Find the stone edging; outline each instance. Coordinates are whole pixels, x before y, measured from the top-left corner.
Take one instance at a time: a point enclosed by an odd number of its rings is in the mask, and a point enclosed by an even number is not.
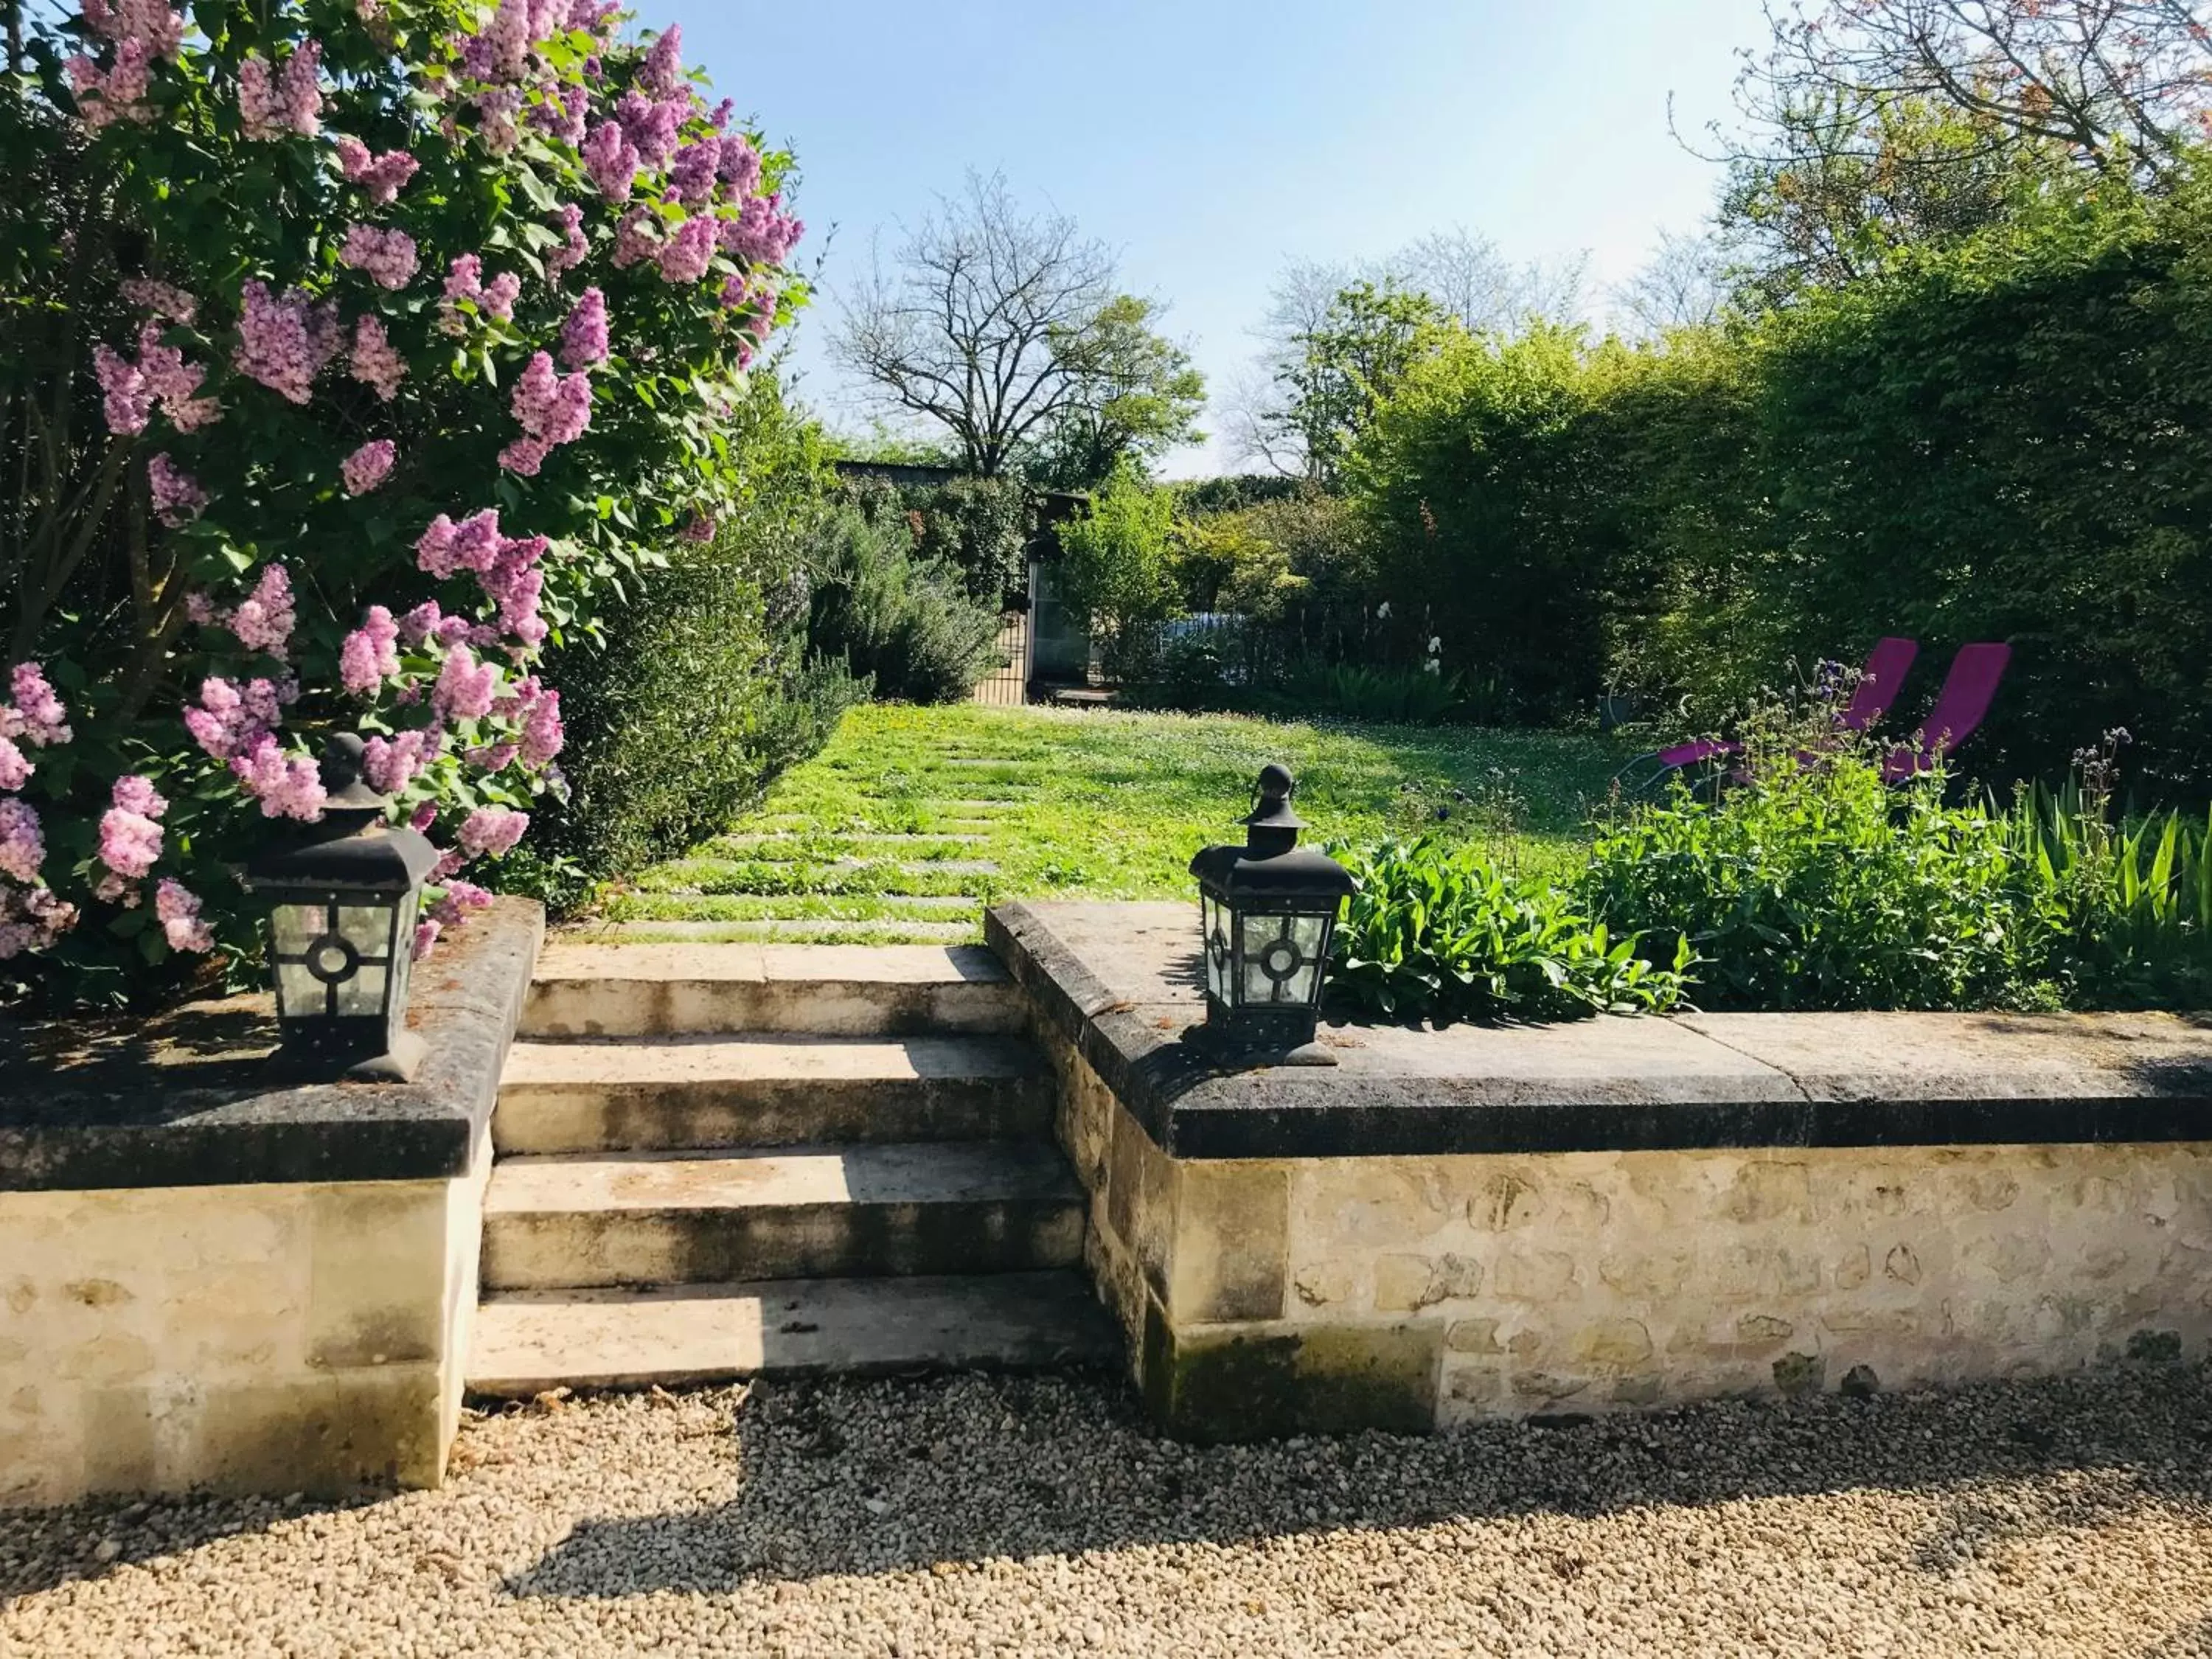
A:
[[[1598,1019],[1574,1024],[1422,1031],[1338,1023],[1323,1028],[1340,1066],[1218,1073],[1182,1036],[1204,1012],[1195,979],[1195,907],[1174,904],[1006,903],[987,913],[986,937],[1029,996],[1040,1020],[1074,1046],[1163,1152],[1188,1159],[1638,1151],[1759,1147],[2191,1141],[2212,1139],[2212,1015],[1735,1014]]]
[[[544,934],[543,908],[528,901],[502,898],[446,942],[415,974],[409,1023],[428,1045],[421,1075],[411,1085],[287,1084],[271,1073],[266,1058],[274,1031],[266,996],[198,1004],[150,1018],[28,1023],[0,1027],[0,1192],[452,1178],[469,1173],[471,1152],[495,1107],[500,1072],[522,1010]]]

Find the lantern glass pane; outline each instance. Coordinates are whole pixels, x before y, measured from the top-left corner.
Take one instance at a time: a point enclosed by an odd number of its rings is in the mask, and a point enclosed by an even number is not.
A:
[[[1298,1000],[1291,988],[1298,979],[1304,959],[1292,927],[1297,918],[1283,915],[1249,916],[1244,917],[1244,954],[1243,964],[1244,1001],[1249,1005],[1279,1005]]]
[[[382,965],[359,965],[353,975],[336,984],[336,1012],[339,1016],[374,1018],[383,1014],[388,973]]]
[[[285,1020],[317,1018],[326,1014],[326,993],[322,982],[315,978],[303,963],[278,961],[275,965],[279,1018]]]
[[[404,1025],[405,1006],[410,987],[414,937],[419,899],[419,889],[407,892],[398,902],[392,938],[392,993],[389,1002],[394,1030]]]
[[[304,954],[311,942],[324,932],[327,912],[323,905],[308,903],[282,903],[274,907],[270,915],[273,947],[276,955],[298,957]]]
[[[1316,994],[1322,963],[1328,918],[1315,914],[1291,918],[1291,933],[1299,952],[1301,965],[1296,975],[1285,985],[1291,1000],[1311,1003]]]
[[[348,903],[337,908],[337,932],[363,958],[384,958],[388,955],[392,936],[392,908],[388,904],[376,903],[366,905]]]
[[[1201,896],[1202,925],[1206,987],[1214,997],[1225,1004],[1232,1000],[1233,951],[1231,919],[1225,908],[1212,895]]]

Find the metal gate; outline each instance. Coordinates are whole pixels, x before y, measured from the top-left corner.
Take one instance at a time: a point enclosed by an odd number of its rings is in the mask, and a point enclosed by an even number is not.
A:
[[[1002,665],[976,685],[972,695],[975,702],[1001,706],[1021,706],[1026,703],[1030,669],[1030,612],[1018,610],[1002,612],[997,645]]]

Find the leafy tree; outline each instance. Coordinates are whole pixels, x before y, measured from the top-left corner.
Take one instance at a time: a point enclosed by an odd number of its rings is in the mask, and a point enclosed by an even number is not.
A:
[[[1047,487],[1078,490],[1097,489],[1124,463],[1143,467],[1178,444],[1204,442],[1195,422],[1206,403],[1205,381],[1185,349],[1152,330],[1161,307],[1150,300],[1121,294],[1110,300],[1089,322],[1060,343],[1077,385],[1075,393],[1045,429],[1024,464],[1029,476]]]
[[[908,234],[888,270],[880,260],[850,296],[832,348],[842,362],[871,385],[887,413],[942,428],[964,469],[985,477],[1019,470],[1032,456],[1049,476],[1096,483],[1122,457],[1141,458],[1191,437],[1204,386],[1184,350],[1152,332],[1158,304],[1117,292],[1113,254],[1064,215],[1026,215],[1015,203],[1002,175],[970,175],[963,198],[945,200]]]
[[[1175,560],[1176,500],[1172,491],[1151,485],[1126,465],[1111,477],[1088,514],[1058,526],[1061,554],[1059,573],[1063,600],[1072,611],[1090,617],[1109,670],[1119,676],[1134,667],[1152,642],[1152,629],[1175,614],[1180,605]]]
[[[1293,338],[1297,353],[1278,368],[1274,378],[1282,394],[1281,405],[1265,418],[1267,425],[1301,456],[1307,476],[1326,488],[1336,481],[1343,456],[1364,428],[1372,412],[1415,365],[1435,352],[1456,326],[1437,302],[1423,294],[1361,280],[1334,295],[1315,323]]]

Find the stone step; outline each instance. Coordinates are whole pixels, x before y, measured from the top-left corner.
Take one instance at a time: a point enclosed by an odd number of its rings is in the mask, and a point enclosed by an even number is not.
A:
[[[507,1060],[492,1128],[500,1155],[896,1142],[1047,1139],[1051,1132],[1051,1097],[1042,1055],[1025,1041],[996,1035],[866,1039],[763,1035],[555,1042],[518,1041]]]
[[[976,917],[966,921],[892,917],[849,919],[795,917],[764,917],[738,920],[659,918],[606,925],[592,934],[595,942],[611,944],[648,943],[684,940],[708,943],[805,942],[910,944],[974,940],[980,930],[981,901],[971,897],[960,900]]]
[[[971,846],[986,841],[986,835],[964,831],[949,832],[862,831],[809,833],[767,831],[760,832],[734,832],[718,836],[704,844],[707,849],[719,854],[790,860],[802,856],[805,848],[827,844],[861,844],[901,853],[923,845]]]
[[[647,1152],[504,1159],[495,1166],[484,1201],[482,1281],[486,1291],[680,1284],[770,1279],[1002,1273],[1066,1267],[1079,1260],[1084,1223],[1083,1194],[1055,1146],[1017,1143],[865,1146],[695,1154]]]
[[[1111,1363],[1118,1352],[1118,1335],[1081,1274],[1054,1272],[885,1279],[828,1279],[508,1293],[488,1297],[477,1312],[466,1385],[479,1395],[527,1398],[556,1386],[614,1388],[697,1383],[745,1377],[905,1372],[924,1370],[1037,1370]]]
[[[1024,1024],[1024,1008],[1009,975],[991,951],[975,945],[863,945],[644,944],[613,945],[550,943],[541,956],[521,1024],[525,1036],[582,1037],[757,1032],[854,1036],[1015,1031]]]

